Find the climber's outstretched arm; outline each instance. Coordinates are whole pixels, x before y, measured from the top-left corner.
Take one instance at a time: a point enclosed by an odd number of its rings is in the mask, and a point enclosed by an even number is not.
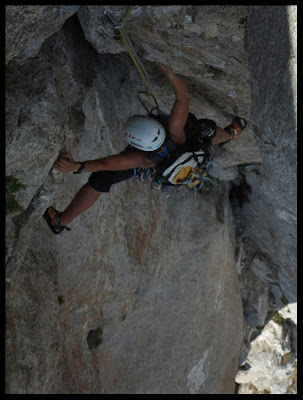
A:
[[[184,143],[185,139],[184,127],[186,123],[188,117],[190,101],[190,95],[188,90],[186,86],[182,80],[177,76],[171,68],[161,63],[157,63],[158,66],[162,71],[169,81],[174,91],[176,99],[172,108],[171,113],[168,120],[168,127],[169,133],[171,137],[175,143],[180,144]]]
[[[85,167],[85,172],[108,171],[120,171],[134,168],[145,167],[151,167],[155,164],[148,159],[147,159],[142,151],[134,149],[130,153],[124,154],[119,154],[98,159],[92,160],[84,161]],[[75,172],[79,170],[81,163],[74,160],[72,156],[68,153],[64,153],[54,164],[54,168],[61,172]]]

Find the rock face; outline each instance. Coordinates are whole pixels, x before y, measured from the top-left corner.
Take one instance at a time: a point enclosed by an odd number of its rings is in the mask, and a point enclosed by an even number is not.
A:
[[[37,55],[44,41],[51,35],[60,30],[67,18],[76,13],[79,6],[20,6],[6,6],[6,64],[12,60],[21,63]]]
[[[239,256],[239,268],[244,311],[249,328],[249,338],[253,339],[246,363],[236,379],[239,386],[239,393],[296,393],[296,214],[296,151],[297,147],[296,140],[297,123],[296,104],[296,7],[253,7],[248,20],[247,43],[253,83],[252,119],[256,136],[262,155],[263,163],[254,171],[248,171],[238,187],[242,188],[244,182],[249,188],[249,202],[243,202],[241,207],[237,206],[234,214],[245,228],[240,234],[242,244]]]
[[[292,304],[281,309],[266,325],[263,329],[261,334],[252,342],[250,351],[245,363],[238,372],[236,379],[239,394],[270,394],[279,394],[283,393],[292,394],[296,393],[297,378],[296,355],[296,342],[297,338],[296,329],[296,309]]]
[[[285,313],[277,321],[277,313],[287,302],[295,303],[295,160],[294,72],[296,57],[293,42],[296,11],[295,7],[200,6],[134,6],[125,28],[147,72],[150,88],[163,111],[170,112],[174,98],[172,90],[155,65],[157,60],[170,65],[189,87],[192,97],[191,111],[201,118],[213,118],[221,128],[229,124],[235,112],[248,119],[248,128],[237,140],[222,148],[212,147],[213,164],[211,172],[218,182],[201,192],[172,188],[169,196],[133,179],[115,186],[87,211],[69,224],[73,230],[54,237],[42,218],[45,208],[52,204],[62,211],[80,187],[87,182],[88,175],[61,174],[51,168],[59,153],[67,150],[78,160],[94,159],[119,152],[126,146],[121,139],[122,124],[130,115],[146,113],[136,94],[144,85],[124,46],[106,20],[103,6],[6,6],[6,65],[6,187],[7,197],[6,236],[7,286],[6,290],[7,358],[6,391],[10,394],[94,394],[222,394],[235,393],[237,381],[239,394],[266,390],[280,393],[295,389],[288,376],[294,376],[296,358],[296,323]],[[274,375],[263,371],[268,359],[253,356],[263,337],[282,331],[281,325],[288,336],[277,334],[275,347],[284,346]],[[122,20],[128,7],[109,5],[106,9],[117,21]],[[255,369],[275,384],[263,386],[251,374]],[[283,97],[273,71],[283,71]],[[261,36],[258,29],[260,15],[265,20],[267,32]],[[279,104],[282,115],[272,113],[271,98]],[[265,45],[272,56],[269,62],[258,50]],[[264,355],[274,358],[272,347]]]

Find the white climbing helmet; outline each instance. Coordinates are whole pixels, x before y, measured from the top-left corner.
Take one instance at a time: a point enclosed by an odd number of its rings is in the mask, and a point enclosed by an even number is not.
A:
[[[148,151],[153,151],[161,147],[166,137],[166,133],[164,127],[156,120],[152,118],[143,116],[133,116],[127,120],[124,126],[124,134],[127,141],[132,146],[141,150]]]

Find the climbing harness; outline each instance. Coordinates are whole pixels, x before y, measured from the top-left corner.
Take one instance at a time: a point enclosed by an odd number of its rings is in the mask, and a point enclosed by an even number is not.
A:
[[[148,113],[148,114],[152,114],[153,111],[156,107],[159,116],[159,107],[156,99],[154,95],[150,91],[150,80],[147,72],[144,66],[141,62],[135,50],[132,45],[131,41],[127,33],[124,28],[126,23],[130,16],[132,10],[135,6],[128,6],[127,11],[121,23],[115,23],[112,15],[106,9],[104,12],[105,17],[113,29],[118,31],[132,60],[146,87],[146,90],[138,92],[138,96],[141,103]],[[156,105],[151,111],[147,109],[141,97],[142,94],[152,97]]]

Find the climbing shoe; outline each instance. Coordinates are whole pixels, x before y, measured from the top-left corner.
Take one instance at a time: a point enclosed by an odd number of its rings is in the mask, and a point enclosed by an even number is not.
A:
[[[47,208],[43,215],[48,225],[54,234],[60,234],[64,229],[68,230],[72,230],[71,229],[67,227],[60,224],[60,215],[62,214],[53,207],[48,207],[50,208]]]
[[[230,137],[228,141],[225,142],[220,144],[220,146],[224,145],[224,144],[228,143],[232,140],[234,140],[242,133],[245,128],[247,124],[246,120],[237,116],[233,119],[233,120],[231,124],[224,128],[224,130],[228,131],[230,133]]]

